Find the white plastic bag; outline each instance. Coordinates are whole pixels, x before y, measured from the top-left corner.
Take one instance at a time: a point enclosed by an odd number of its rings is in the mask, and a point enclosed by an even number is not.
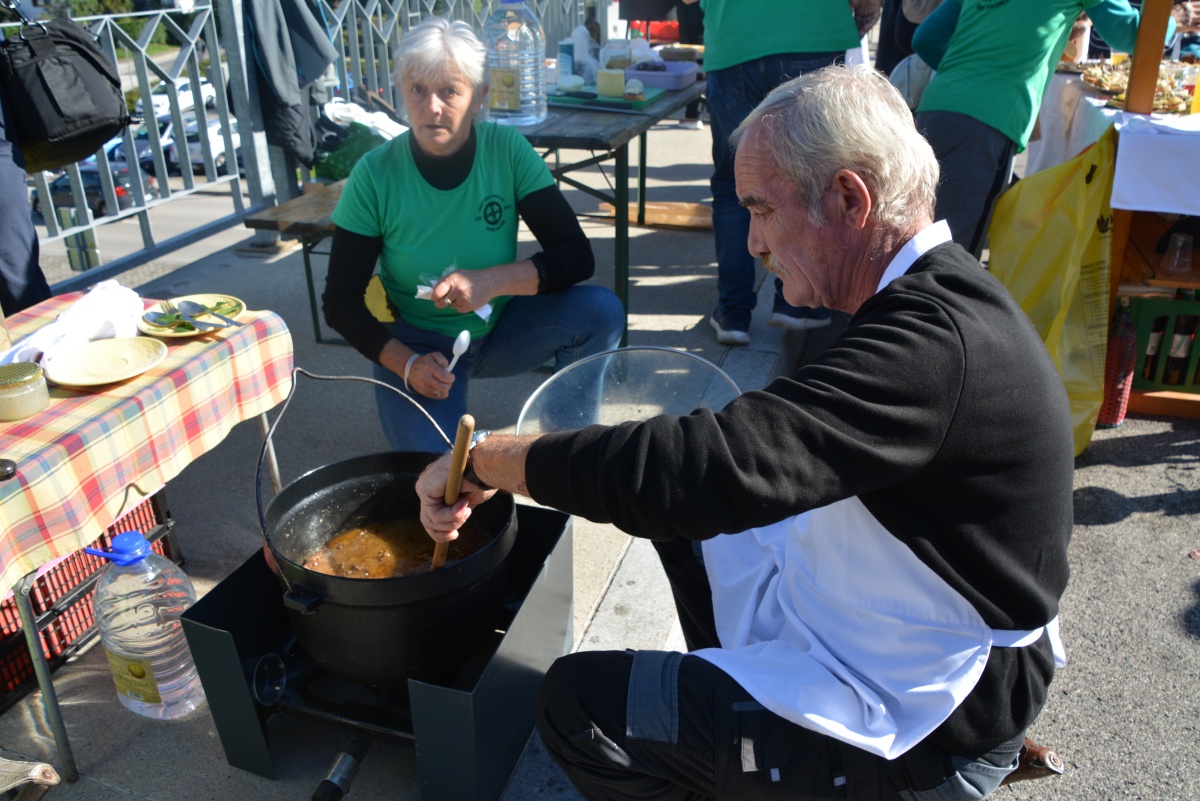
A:
[[[585,26],[580,25],[576,27],[572,33],[571,38],[574,44],[574,74],[582,77],[586,85],[595,85],[599,66],[598,58],[599,46],[591,37]]]

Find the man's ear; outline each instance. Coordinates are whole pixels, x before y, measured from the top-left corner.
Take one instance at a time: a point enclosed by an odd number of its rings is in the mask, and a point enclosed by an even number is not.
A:
[[[869,191],[861,177],[856,173],[847,169],[842,169],[835,174],[831,188],[836,194],[837,208],[841,215],[854,227],[860,230],[865,227],[873,206],[873,202]]]

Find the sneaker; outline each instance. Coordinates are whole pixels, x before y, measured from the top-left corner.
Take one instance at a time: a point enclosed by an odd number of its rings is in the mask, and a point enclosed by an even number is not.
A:
[[[678,124],[680,128],[691,130],[703,130],[705,124],[699,119],[681,119]]]
[[[823,308],[793,307],[779,307],[774,310],[768,321],[769,326],[776,328],[793,331],[799,331],[823,327],[831,323],[830,310]]]
[[[710,324],[716,333],[718,342],[725,345],[733,345],[740,346],[749,345],[750,339],[748,331],[749,323],[748,319],[743,323],[729,319],[718,310],[714,312],[710,318]]]

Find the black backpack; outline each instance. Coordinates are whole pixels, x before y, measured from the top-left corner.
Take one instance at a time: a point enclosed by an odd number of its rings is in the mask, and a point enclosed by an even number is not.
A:
[[[17,141],[23,152],[27,172],[55,169],[91,156],[107,141],[118,134],[131,122],[115,65],[104,53],[89,32],[73,21],[57,19],[46,22],[31,22],[22,15],[21,31],[0,43],[0,78],[8,97]],[[6,1],[0,4],[14,10]]]

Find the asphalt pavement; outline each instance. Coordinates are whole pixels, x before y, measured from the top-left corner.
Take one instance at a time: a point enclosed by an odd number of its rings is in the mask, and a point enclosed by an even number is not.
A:
[[[1067,764],[1065,776],[1002,788],[999,799],[1192,799],[1200,797],[1200,695],[1195,687],[1200,671],[1200,531],[1200,422],[1133,415],[1119,428],[1099,432],[1077,462],[1071,580],[1060,614],[1070,664],[1058,674],[1031,736],[1056,748]],[[56,672],[54,681],[81,778],[51,791],[49,799],[179,801],[240,798],[268,801],[309,798],[346,742],[346,733],[316,723],[276,717],[269,726],[276,778],[268,779],[228,766],[208,706],[177,722],[140,719],[118,705],[101,649],[94,647]],[[786,338],[765,324],[770,288],[764,286],[749,348],[718,346],[706,321],[717,295],[711,232],[646,227],[631,231],[630,344],[684,349],[721,366],[744,391],[762,387],[781,370],[823,347],[838,327]],[[256,247],[250,231],[238,228],[218,234],[120,278],[150,299],[195,292],[225,292],[282,315],[292,332],[297,365],[320,375],[368,375],[368,362],[346,346],[314,344],[300,252],[291,242],[272,249]],[[573,648],[682,647],[665,581],[648,545],[606,526],[574,521]],[[205,594],[262,545],[252,484],[262,437],[250,420],[170,482],[166,490],[189,575]],[[301,382],[274,439],[285,483],[316,466],[384,449],[370,391],[348,382]],[[648,172],[651,200],[707,202],[710,133],[685,130],[669,122],[651,132]],[[405,800],[421,798],[414,748],[408,744],[381,741],[366,754],[348,798]],[[36,691],[0,717],[0,742],[6,757],[58,761]],[[506,801],[580,798],[531,736],[501,797]],[[511,430],[523,406],[545,375],[481,381],[470,406],[482,427]],[[597,254],[597,284],[612,285],[613,227],[604,220],[583,219]],[[578,212],[595,212],[596,200],[571,188],[566,193]],[[473,755],[467,751],[442,769],[462,771]],[[586,179],[600,186],[613,178],[608,167]]]

